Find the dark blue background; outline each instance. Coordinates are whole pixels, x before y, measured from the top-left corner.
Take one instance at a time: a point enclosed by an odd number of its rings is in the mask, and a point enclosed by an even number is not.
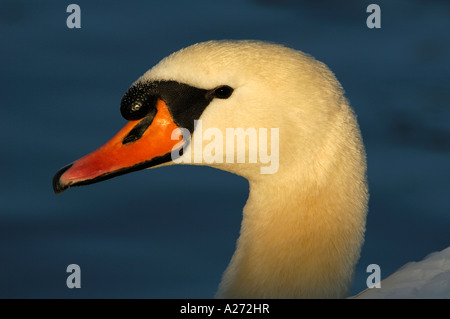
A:
[[[88,187],[73,189],[59,196],[54,195],[51,186],[52,176],[60,167],[103,145],[125,122],[118,111],[121,97],[132,82],[167,54],[193,43],[212,39],[257,39],[278,42],[309,53],[329,65],[342,83],[358,117],[367,150],[371,198],[367,234],[352,293],[365,289],[366,265],[373,263],[380,264],[383,279],[408,261],[421,259],[429,253],[450,246],[450,89],[450,3],[445,1],[376,1],[381,7],[382,29],[368,29],[366,7],[371,1],[139,1],[105,2],[75,1],[81,8],[81,29],[68,29],[66,8],[72,1],[8,1],[0,1],[1,76],[0,97],[1,154],[0,159],[0,297],[7,298],[132,298],[211,298],[232,255],[239,230],[242,210],[248,194],[248,184],[243,178],[206,167],[179,166],[138,172]],[[81,289],[67,289],[65,268],[72,262],[81,266]]]

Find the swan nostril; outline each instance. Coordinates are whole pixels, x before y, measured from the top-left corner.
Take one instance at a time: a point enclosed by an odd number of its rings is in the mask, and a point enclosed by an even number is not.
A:
[[[122,144],[125,145],[136,141],[140,139],[151,124],[157,112],[157,108],[154,108],[137,124],[134,127],[122,141]]]

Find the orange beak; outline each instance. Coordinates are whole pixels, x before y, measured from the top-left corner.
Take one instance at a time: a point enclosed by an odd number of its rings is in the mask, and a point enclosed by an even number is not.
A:
[[[157,110],[153,120],[146,118],[139,120],[129,122],[109,141],[104,145],[95,151],[68,165],[59,170],[55,175],[53,181],[53,187],[56,194],[60,193],[73,186],[85,185],[97,182],[130,172],[161,164],[165,162],[171,161],[171,152],[174,148],[182,139],[172,140],[172,132],[179,127],[174,122],[164,101],[158,99],[156,106]],[[135,140],[126,138],[130,136],[130,132],[144,121],[151,121],[151,124],[144,128],[146,130]]]

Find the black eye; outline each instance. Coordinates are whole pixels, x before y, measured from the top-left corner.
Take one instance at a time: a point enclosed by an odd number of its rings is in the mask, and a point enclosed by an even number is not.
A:
[[[213,90],[213,94],[212,95],[217,98],[224,99],[226,99],[230,97],[233,92],[233,88],[232,88],[228,86],[224,85],[225,86],[221,86]]]
[[[131,87],[126,93],[122,99],[121,104],[121,113],[124,118],[129,121],[142,119],[144,117],[151,111],[156,108],[157,97],[153,95],[147,93],[139,87]]]

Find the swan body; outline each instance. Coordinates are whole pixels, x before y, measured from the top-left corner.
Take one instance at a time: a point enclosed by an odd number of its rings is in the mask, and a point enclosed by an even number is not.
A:
[[[410,262],[406,264],[393,274],[380,283],[380,288],[368,288],[352,298],[363,299],[371,299],[388,298],[393,299],[416,298],[436,298],[434,299],[450,298],[450,247],[441,251],[430,254],[425,258],[418,262]]]
[[[243,176],[249,181],[249,197],[244,208],[240,236],[230,263],[223,275],[216,297],[221,298],[339,298],[347,296],[364,239],[368,196],[365,153],[356,118],[345,97],[341,86],[333,74],[324,64],[301,52],[275,44],[253,41],[212,41],[193,45],[168,56],[137,80],[123,98],[121,108],[122,114],[130,121],[113,139],[98,150],[63,168],[56,174],[53,183],[55,192],[59,193],[72,186],[89,184],[139,169],[174,164],[174,159],[168,155],[178,142],[170,139],[170,131],[186,126],[192,134],[190,142],[182,141],[183,151],[178,159],[192,164],[207,165]],[[207,148],[208,142],[197,135],[193,120],[201,120],[203,130],[213,128],[225,133],[227,128],[255,128],[259,138],[263,138],[257,128],[279,128],[279,140],[269,140],[268,149],[277,149],[279,164],[275,173],[261,174],[261,168],[265,163],[227,162],[226,154],[234,150],[224,149],[222,162],[189,161],[195,150],[195,144]]]

